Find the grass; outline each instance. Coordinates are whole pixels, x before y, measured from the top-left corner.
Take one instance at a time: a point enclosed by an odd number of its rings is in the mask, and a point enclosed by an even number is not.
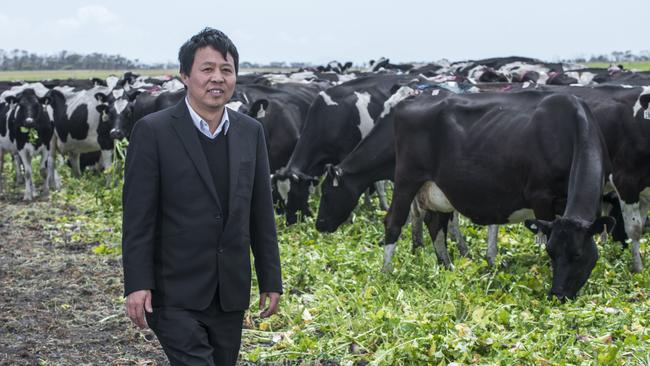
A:
[[[639,71],[650,71],[650,62],[642,62],[624,63],[626,62],[620,63],[600,63],[594,62],[592,63],[588,63],[584,64],[588,67],[601,68],[608,68],[612,64],[617,64],[615,65],[622,64],[625,69]]]
[[[500,229],[498,267],[488,267],[484,259],[486,229],[462,221],[462,230],[471,249],[471,259],[460,257],[450,242],[455,270],[446,270],[437,263],[430,244],[412,256],[409,229],[404,227],[393,264],[393,273],[380,273],[382,257],[383,211],[361,207],[356,210],[353,222],[344,225],[334,234],[321,234],[314,229],[314,218],[306,218],[302,223],[287,227],[282,216],[277,218],[285,290],[279,314],[267,320],[259,319],[254,289],[243,335],[242,357],[246,362],[306,365],[327,364],[346,365],[446,365],[451,363],[471,365],[649,365],[650,345],[650,271],[634,274],[629,273],[630,253],[616,243],[600,243],[600,260],[577,300],[560,303],[546,298],[551,275],[548,257],[522,225],[505,226]],[[107,187],[105,177],[89,174],[78,180],[71,177],[63,170],[64,188],[52,195],[51,205],[75,205],[81,213],[57,218],[52,225],[63,227],[76,226],[74,241],[97,242],[97,254],[119,252],[121,217],[119,179]],[[648,252],[646,235],[641,246],[642,256]],[[310,203],[315,211],[318,196]]]

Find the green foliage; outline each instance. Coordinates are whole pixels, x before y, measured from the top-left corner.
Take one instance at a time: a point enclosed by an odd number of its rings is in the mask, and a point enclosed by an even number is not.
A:
[[[393,273],[381,273],[384,211],[358,207],[351,223],[342,225],[336,233],[324,234],[315,231],[313,217],[287,228],[282,217],[277,217],[285,293],[281,299],[281,313],[269,319],[259,319],[258,298],[254,289],[243,335],[243,360],[262,363],[286,361],[290,364],[315,364],[324,360],[348,366],[364,361],[372,365],[568,365],[650,365],[650,275],[648,270],[636,275],[629,272],[630,252],[610,242],[599,244],[600,260],[578,299],[564,303],[547,299],[551,275],[548,257],[522,225],[505,226],[500,229],[498,265],[490,268],[484,260],[486,229],[462,220],[461,226],[471,250],[471,259],[460,257],[452,241],[448,241],[454,259],[454,270],[446,270],[437,263],[430,243],[414,255],[410,253],[410,227],[404,227],[393,262]],[[51,196],[51,204],[63,207],[65,214],[55,218],[51,224],[54,241],[94,243],[94,251],[100,255],[114,255],[120,251],[122,160],[118,160],[106,175],[88,172],[80,179],[71,178],[67,167],[60,168],[65,187]],[[647,235],[641,245],[642,255],[647,253]],[[317,211],[318,195],[311,201],[313,212]],[[119,143],[115,154],[120,157],[125,146]]]

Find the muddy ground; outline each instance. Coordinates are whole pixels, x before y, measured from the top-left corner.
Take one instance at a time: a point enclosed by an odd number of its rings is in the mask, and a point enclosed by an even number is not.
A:
[[[61,245],[51,239],[59,233],[51,231],[51,224],[56,216],[76,209],[72,207],[53,207],[46,199],[24,204],[17,195],[10,197],[0,197],[0,365],[169,365],[153,333],[149,330],[138,330],[124,314],[122,293],[123,289],[121,260],[119,255],[95,255],[91,250],[97,243],[69,242]],[[241,361],[239,365],[251,365]]]

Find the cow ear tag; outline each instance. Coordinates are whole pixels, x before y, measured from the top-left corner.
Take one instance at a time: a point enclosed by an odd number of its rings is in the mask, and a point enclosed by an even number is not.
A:
[[[650,110],[644,110],[644,119],[650,120]]]

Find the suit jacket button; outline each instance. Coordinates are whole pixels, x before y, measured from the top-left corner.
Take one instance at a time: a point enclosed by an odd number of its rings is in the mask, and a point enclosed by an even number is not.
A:
[[[219,253],[217,254],[222,254],[223,252],[223,248],[219,247],[217,252]]]

